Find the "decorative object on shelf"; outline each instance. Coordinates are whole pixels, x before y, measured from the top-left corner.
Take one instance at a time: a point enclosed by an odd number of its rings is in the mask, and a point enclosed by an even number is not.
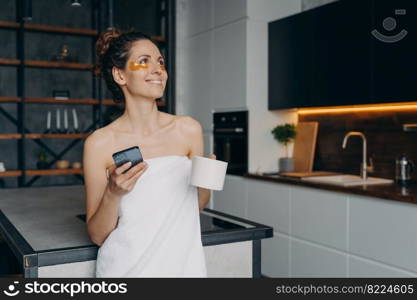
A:
[[[67,128],[65,128],[65,112],[64,114],[64,118],[63,123],[61,128],[61,111],[60,109],[56,109],[56,124],[55,133],[58,133],[63,134],[67,133]],[[67,125],[68,127],[68,124]]]
[[[60,133],[61,130],[60,125],[61,127],[60,116],[60,110],[58,109],[56,109],[56,132],[59,133]]]
[[[283,125],[277,125],[271,132],[276,140],[280,143],[285,145],[286,152],[286,156],[279,159],[279,172],[292,172],[294,169],[294,162],[293,158],[289,157],[288,150],[288,143],[294,140],[296,133],[296,126],[293,124],[287,123]]]
[[[60,53],[57,55],[53,56],[52,60],[55,61],[72,62],[76,62],[77,60],[77,58],[73,56],[70,56],[69,49],[68,45],[64,44],[63,44],[60,49]]]
[[[48,111],[47,113],[46,128],[44,132],[45,133],[50,133],[51,131],[51,111]]]
[[[76,109],[72,109],[73,123],[73,129],[74,133],[79,133],[79,131],[78,118]]]
[[[72,164],[72,168],[77,169],[81,169],[82,165],[82,163],[80,162],[73,162]]]
[[[47,160],[46,151],[44,149],[40,149],[37,154],[38,156],[38,160],[36,164],[37,168],[40,169],[46,169],[48,168],[48,164]]]
[[[69,161],[67,160],[60,160],[56,161],[56,167],[59,169],[67,169],[69,166]]]
[[[70,92],[67,90],[53,90],[52,92],[54,100],[68,100],[70,97]]]
[[[0,162],[0,172],[5,172],[6,171],[4,162]]]
[[[67,109],[64,109],[64,132],[67,133],[68,133],[68,114]]]

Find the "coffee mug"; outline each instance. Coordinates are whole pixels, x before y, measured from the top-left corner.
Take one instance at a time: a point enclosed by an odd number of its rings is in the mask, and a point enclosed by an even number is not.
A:
[[[192,160],[191,185],[198,187],[219,191],[223,189],[224,182],[228,163],[224,161],[217,160],[199,156],[195,156]]]

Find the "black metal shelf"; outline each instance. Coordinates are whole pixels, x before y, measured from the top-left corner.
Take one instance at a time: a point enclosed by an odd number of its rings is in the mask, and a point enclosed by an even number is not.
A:
[[[0,66],[11,66],[17,68],[17,96],[4,97],[0,97],[0,103],[16,103],[17,107],[17,117],[13,116],[0,106],[0,113],[4,116],[17,127],[16,133],[4,134],[0,134],[0,139],[10,139],[17,140],[18,167],[17,170],[1,173],[2,177],[17,177],[19,187],[32,185],[40,176],[51,175],[73,175],[82,180],[80,170],[71,171],[51,170],[27,170],[25,154],[26,152],[26,141],[31,140],[37,144],[47,152],[52,158],[49,162],[47,168],[51,167],[76,145],[87,137],[89,133],[97,127],[101,125],[101,116],[96,113],[101,111],[101,107],[103,104],[103,96],[99,89],[101,89],[101,82],[91,73],[92,87],[92,97],[85,102],[92,106],[92,123],[87,129],[80,133],[76,134],[47,134],[33,133],[26,127],[25,108],[26,104],[41,103],[49,104],[64,103],[52,98],[34,98],[26,97],[25,92],[25,68],[63,69],[85,71],[91,71],[94,63],[95,55],[95,39],[98,37],[101,26],[100,21],[102,19],[100,6],[102,1],[92,0],[91,17],[91,29],[83,28],[74,28],[25,23],[22,17],[22,10],[24,3],[22,0],[16,0],[16,22],[4,21],[0,21],[0,29],[11,29],[16,31],[16,53],[15,58],[10,59],[6,58],[0,58]],[[76,62],[54,61],[37,61],[24,59],[25,55],[25,32],[39,32],[66,35],[76,35],[82,37],[94,37],[91,41],[91,49],[93,60],[91,64],[85,64]],[[44,139],[63,139],[68,140],[68,144],[61,152],[56,152],[45,143]],[[83,99],[72,99],[67,102],[69,104],[84,104]],[[31,176],[30,181],[26,181],[26,176]]]
[[[85,139],[94,129],[103,125],[103,106],[113,105],[120,106],[109,99],[104,99],[102,88],[103,80],[95,77],[91,72],[92,88],[91,98],[85,99],[78,99],[58,100],[46,97],[26,97],[25,90],[25,68],[64,69],[82,71],[91,71],[95,61],[95,41],[102,30],[112,26],[113,22],[109,20],[110,14],[104,13],[106,9],[110,10],[110,1],[92,0],[91,18],[92,22],[91,28],[75,28],[26,23],[22,17],[22,8],[25,0],[16,0],[16,22],[6,21],[0,21],[0,29],[12,30],[16,31],[16,53],[15,58],[0,58],[0,67],[15,67],[17,71],[17,95],[0,97],[0,113],[17,127],[16,133],[0,134],[0,140],[8,139],[17,141],[18,166],[16,170],[0,173],[0,177],[17,177],[19,187],[31,186],[40,176],[53,175],[73,175],[82,180],[82,170],[59,171],[49,169],[69,151],[81,141]],[[32,133],[27,127],[25,121],[25,108],[27,104],[75,104],[92,105],[92,123],[84,131],[77,135],[57,135]],[[92,64],[57,61],[43,61],[25,60],[25,32],[35,32],[65,35],[74,35],[82,37],[91,37]],[[151,36],[152,40],[162,47],[167,52],[167,70],[170,74],[174,74],[175,6],[175,0],[158,0],[164,3],[165,9],[163,16],[167,18],[164,27],[167,37],[157,35]],[[31,140],[45,150],[52,158],[48,163],[47,170],[27,170],[25,157],[27,140]],[[173,76],[170,76],[166,96],[157,102],[157,105],[167,111],[175,113],[174,82]],[[72,139],[62,151],[56,152],[45,143],[43,139],[58,139]],[[2,103],[15,103],[17,107],[17,118],[1,107]],[[162,101],[166,97],[170,98],[170,102]],[[31,177],[29,181],[25,180],[27,176]]]

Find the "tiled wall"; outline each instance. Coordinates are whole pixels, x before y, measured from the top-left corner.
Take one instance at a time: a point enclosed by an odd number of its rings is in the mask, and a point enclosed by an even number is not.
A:
[[[404,123],[417,123],[417,109],[408,109],[397,111],[390,110],[384,111],[367,111],[328,113],[321,113],[299,116],[299,121],[315,121],[319,122],[319,127],[314,166],[314,170],[325,170],[355,174],[359,174],[360,163],[362,162],[362,140],[358,137],[350,137],[346,149],[342,149],[342,142],[346,133],[350,131],[360,131],[364,133],[367,139],[367,156],[372,158],[374,166],[374,171],[369,175],[386,178],[394,178],[395,174],[395,159],[400,155],[404,154],[414,161],[417,161],[417,150],[416,133],[412,132],[404,132],[402,127]],[[414,179],[417,178],[414,172]]]

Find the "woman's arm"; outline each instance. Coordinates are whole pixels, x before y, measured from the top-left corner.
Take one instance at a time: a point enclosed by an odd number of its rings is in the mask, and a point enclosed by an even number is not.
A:
[[[85,188],[86,208],[86,219],[88,232],[92,241],[100,246],[110,232],[114,229],[117,223],[118,213],[119,198],[109,192],[107,188],[106,165],[106,153],[102,150],[106,148],[100,133],[95,132],[87,138],[84,145],[83,158]]]
[[[189,137],[190,145],[190,158],[197,156],[204,156],[204,147],[203,130],[201,124],[196,120],[188,116],[184,119],[184,127],[187,132],[187,136]],[[211,190],[199,187],[198,188],[199,211],[201,211],[205,208],[209,201],[211,196]],[[215,155],[211,153],[208,157],[215,160]]]
[[[130,164],[126,164],[116,169],[114,165],[109,169],[109,178],[107,178],[106,161],[106,157],[110,154],[105,150],[109,148],[109,138],[101,136],[101,133],[96,132],[88,137],[84,145],[83,162],[84,170],[86,205],[86,219],[88,232],[92,241],[98,245],[102,244],[109,234],[113,231],[117,224],[118,220],[118,211],[121,197],[132,189],[136,181],[146,168],[143,164],[138,164],[123,175],[122,172],[129,168]]]

